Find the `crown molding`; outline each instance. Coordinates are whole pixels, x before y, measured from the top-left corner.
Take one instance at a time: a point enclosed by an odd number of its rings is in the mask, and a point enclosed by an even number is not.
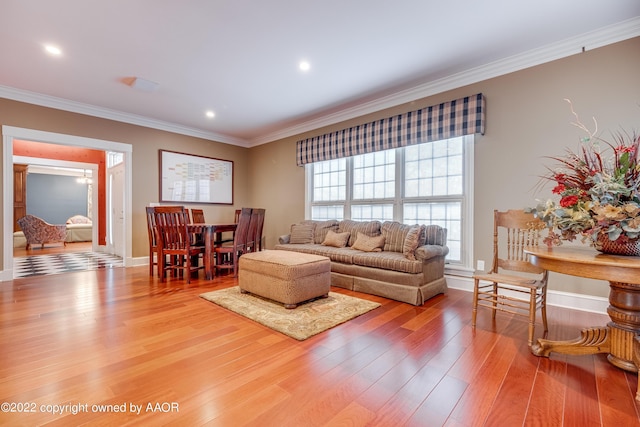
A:
[[[591,50],[635,37],[640,36],[640,16],[623,22],[593,31],[574,37],[515,55],[439,79],[412,87],[372,101],[325,115],[321,117],[298,124],[264,136],[250,140],[250,146],[255,146],[292,136],[382,110],[471,84],[570,56],[587,50]]]
[[[121,122],[248,148],[264,144],[365,115],[471,84],[576,54],[586,50],[590,50],[635,37],[640,36],[640,16],[616,24],[605,27],[555,43],[496,61],[442,78],[428,82],[349,108],[327,114],[253,139],[247,140],[158,120],[77,102],[0,85],[0,97],[37,105]]]
[[[60,98],[0,85],[0,98],[4,98],[27,103],[91,116],[140,126],[185,135],[223,143],[245,147],[249,147],[248,142],[244,140],[213,132],[209,132],[172,123],[110,109],[104,108]]]

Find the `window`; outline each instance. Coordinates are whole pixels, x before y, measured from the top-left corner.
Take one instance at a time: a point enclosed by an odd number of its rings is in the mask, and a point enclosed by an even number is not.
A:
[[[472,182],[473,135],[355,156],[347,158],[307,164],[308,211],[312,220],[341,219],[390,221],[394,220],[409,224],[436,224],[448,229],[447,244],[450,250],[447,259],[448,263],[470,268],[471,238],[464,238],[471,235],[467,230],[472,224]]]

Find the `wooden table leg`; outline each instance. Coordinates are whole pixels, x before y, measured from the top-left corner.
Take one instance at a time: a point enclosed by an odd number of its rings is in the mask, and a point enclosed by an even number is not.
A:
[[[560,341],[555,341],[539,338],[538,342],[532,345],[531,350],[534,355],[539,356],[548,357],[551,352],[572,355],[585,355],[603,353],[610,353],[609,327],[595,327],[593,328],[586,328],[581,331],[581,337],[572,340]]]
[[[205,227],[204,239],[205,249],[204,262],[205,276],[207,280],[212,280],[214,275],[213,272],[214,268],[212,259],[213,257],[213,253],[214,237],[210,227]]]
[[[585,355],[603,353],[608,353],[607,359],[610,363],[619,368],[631,372],[638,373],[640,365],[640,286],[610,281],[609,307],[607,311],[611,320],[607,326],[582,329],[580,338],[564,341],[555,341],[540,339],[531,348],[533,355],[548,357],[551,352],[572,355]],[[640,380],[639,378],[636,396],[636,400],[640,401]]]

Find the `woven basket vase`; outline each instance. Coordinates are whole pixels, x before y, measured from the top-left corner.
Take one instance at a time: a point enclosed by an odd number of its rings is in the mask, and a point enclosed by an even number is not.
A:
[[[617,241],[611,241],[606,234],[599,234],[597,240],[596,249],[601,252],[607,254],[631,256],[640,256],[640,239],[635,239],[624,243],[620,243]]]

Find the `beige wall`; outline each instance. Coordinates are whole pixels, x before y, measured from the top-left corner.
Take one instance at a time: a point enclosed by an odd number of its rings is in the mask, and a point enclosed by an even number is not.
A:
[[[535,205],[535,198],[545,199],[551,196],[549,185],[544,191],[535,192],[540,176],[545,173],[545,165],[551,164],[543,157],[562,154],[565,147],[575,148],[583,134],[569,123],[573,120],[568,104],[562,99],[570,98],[585,124],[591,124],[591,116],[596,117],[601,131],[615,131],[621,128],[640,130],[640,38],[636,38],[443,93],[391,109],[250,149],[251,174],[251,200],[267,209],[265,232],[268,248],[274,244],[278,235],[285,233],[291,224],[304,217],[304,170],[295,166],[295,141],[399,113],[482,92],[487,99],[487,123],[485,135],[477,138],[475,148],[474,260],[482,259],[488,262],[491,258],[492,222],[493,209],[521,208]],[[550,289],[606,297],[609,287],[603,282],[583,280],[552,274]]]
[[[0,125],[5,125],[62,134],[74,135],[129,144],[132,146],[132,180],[133,184],[132,205],[132,254],[134,258],[148,255],[148,238],[146,226],[145,206],[152,202],[158,202],[159,196],[158,150],[164,149],[230,160],[234,162],[234,206],[226,205],[207,205],[189,204],[189,207],[199,207],[204,209],[206,220],[214,222],[233,221],[235,207],[250,205],[248,170],[249,172],[248,149],[201,139],[88,116],[51,109],[0,98]],[[2,213],[11,212],[11,207],[3,207]]]
[[[600,130],[640,129],[640,37],[450,91],[338,124],[248,149],[86,116],[0,99],[0,124],[101,139],[131,144],[133,149],[133,257],[139,257],[147,255],[147,237],[143,206],[158,200],[158,149],[165,149],[233,160],[235,168],[235,206],[204,205],[206,217],[212,221],[230,221],[237,206],[266,207],[265,232],[268,248],[276,243],[278,235],[286,233],[290,225],[304,217],[304,170],[295,165],[295,142],[303,138],[482,92],[487,98],[487,125],[485,135],[477,138],[475,146],[475,174],[474,259],[491,260],[492,209],[520,208],[535,205],[535,199],[550,197],[549,187],[536,195],[534,190],[547,162],[543,157],[561,154],[565,146],[575,147],[582,134],[569,124],[573,119],[563,98],[570,98],[585,123],[589,123],[592,116],[597,118]],[[550,289],[600,296],[608,296],[608,286],[602,282],[580,280],[553,274]]]

